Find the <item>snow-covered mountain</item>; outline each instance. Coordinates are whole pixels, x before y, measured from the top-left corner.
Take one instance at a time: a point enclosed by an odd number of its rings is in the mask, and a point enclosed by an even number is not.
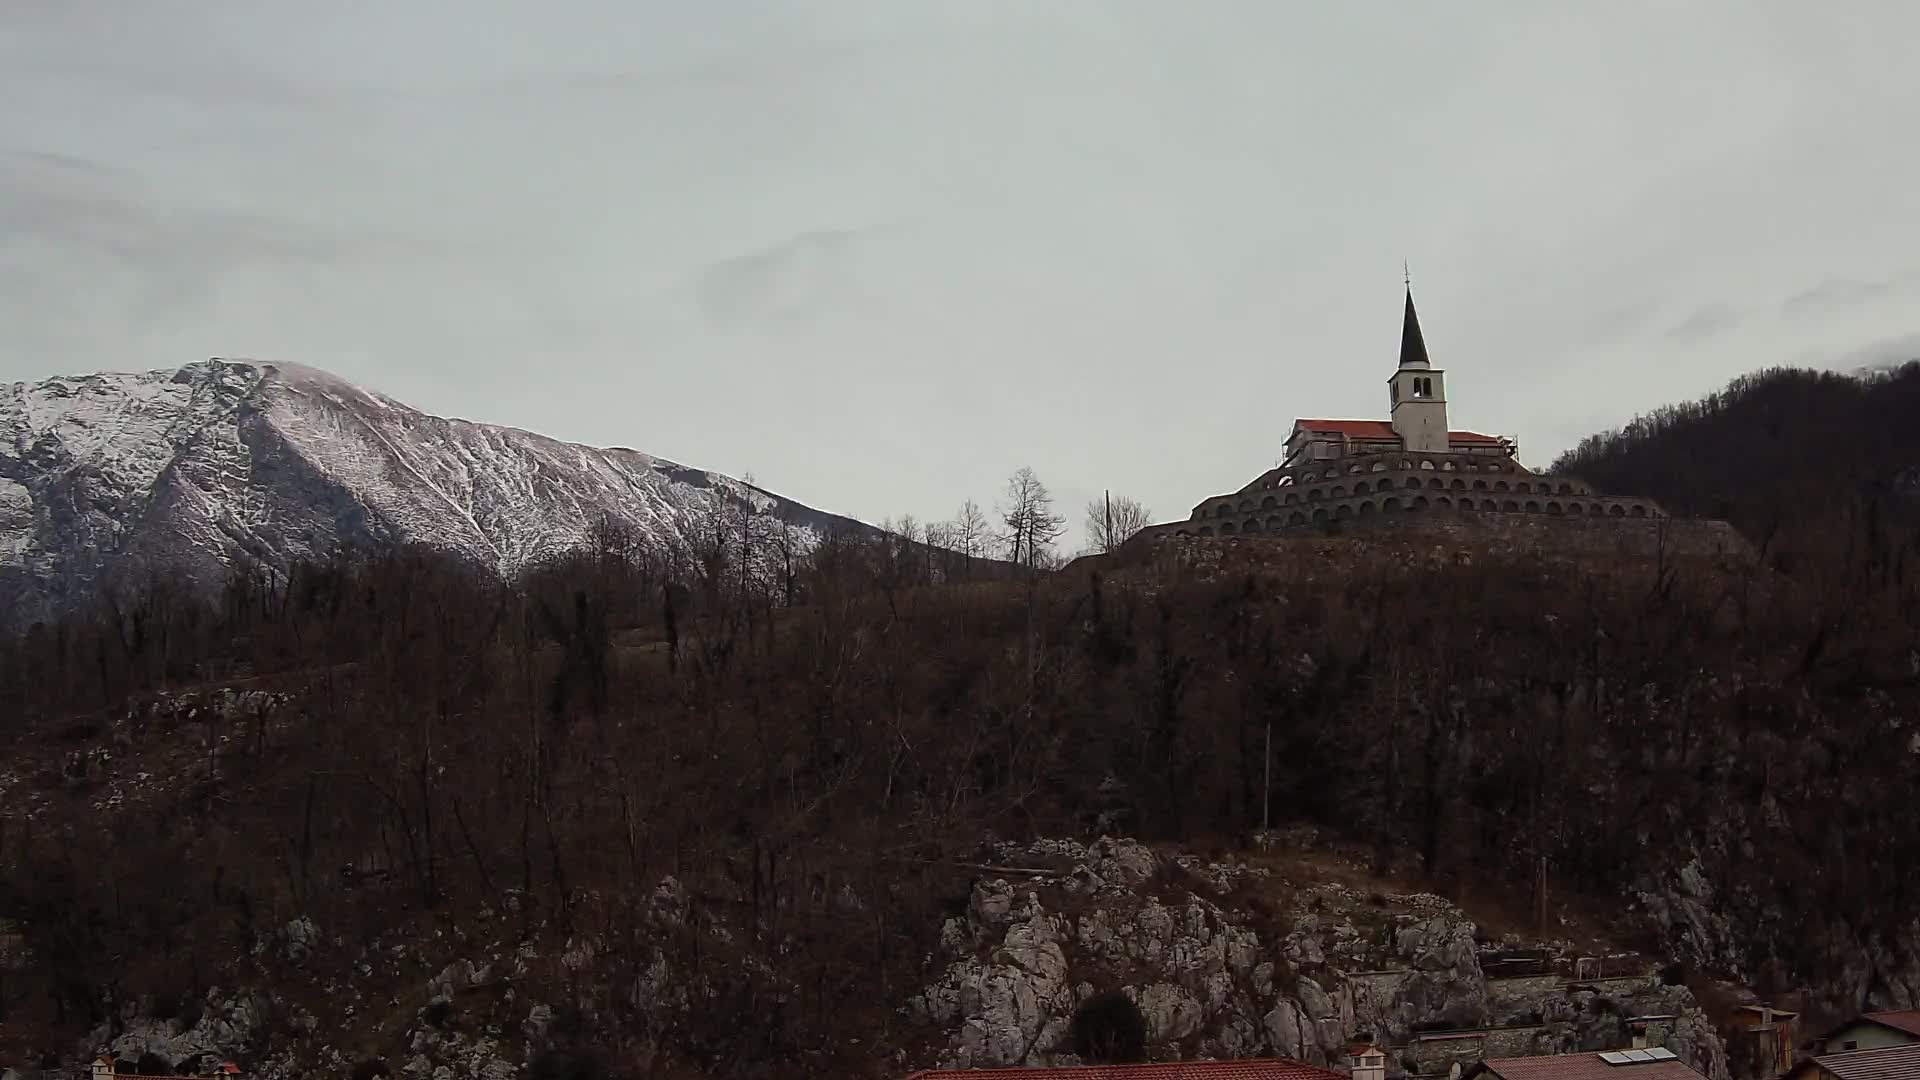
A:
[[[746,502],[815,536],[830,527],[862,527],[732,479],[626,449],[596,449],[508,428],[432,416],[321,371],[299,365],[214,359],[171,371],[62,377],[0,389],[0,622],[24,622],[93,599],[110,573],[130,566],[214,582],[225,567],[250,558],[272,564],[400,543],[423,543],[463,555],[510,574],[550,555],[581,547],[603,518],[621,523],[642,543],[660,548],[687,540],[690,529],[717,508]]]

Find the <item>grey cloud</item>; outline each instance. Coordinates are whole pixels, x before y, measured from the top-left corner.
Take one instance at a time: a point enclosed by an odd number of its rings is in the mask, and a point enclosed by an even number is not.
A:
[[[1817,285],[1790,296],[1780,304],[1782,312],[1790,316],[1802,316],[1864,303],[1887,295],[1894,290],[1892,280],[1868,281],[1853,279],[1830,278]]]
[[[700,275],[695,289],[702,308],[712,321],[725,325],[777,321],[798,315],[827,298],[856,275],[857,241],[866,229],[825,229],[808,231],[766,249],[721,261]]]
[[[417,232],[302,221],[230,209],[176,204],[161,207],[138,194],[138,178],[128,170],[75,156],[14,149],[0,152],[0,227],[16,239],[35,238],[72,252],[93,251],[156,267],[198,262],[218,265],[253,258],[322,262],[354,261],[394,254],[401,250],[451,250]]]
[[[1716,302],[1699,308],[1686,318],[1668,328],[1664,333],[1668,339],[1689,343],[1702,341],[1733,329],[1745,316],[1726,302]]]
[[[1599,312],[1587,323],[1586,332],[1591,340],[1598,342],[1611,342],[1625,340],[1651,322],[1656,312],[1656,305],[1648,300],[1616,306]]]

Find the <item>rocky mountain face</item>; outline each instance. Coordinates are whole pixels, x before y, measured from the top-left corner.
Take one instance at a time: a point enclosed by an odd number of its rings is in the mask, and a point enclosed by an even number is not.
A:
[[[1098,991],[1119,988],[1140,1010],[1155,1059],[1279,1055],[1338,1065],[1349,1041],[1361,1034],[1390,1051],[1390,1074],[1439,1075],[1485,1057],[1601,1050],[1629,1046],[1628,1017],[1660,1016],[1654,1037],[1712,1080],[1728,1080],[1728,1049],[1687,987],[1665,983],[1649,956],[1590,957],[1584,979],[1552,970],[1554,957],[1581,953],[1572,944],[1492,935],[1456,906],[1432,894],[1367,893],[1333,881],[1291,880],[1270,867],[1286,858],[1217,861],[1104,836],[1090,845],[1064,839],[999,845],[988,854],[1013,872],[984,872],[973,885],[966,910],[947,921],[931,981],[888,1003],[900,1022],[921,1033],[921,1050],[875,1067],[897,1075],[929,1063],[976,1067],[1075,1063],[1070,1019]],[[260,936],[252,950],[262,986],[218,991],[167,1018],[153,1015],[151,1002],[134,1002],[91,1038],[126,1059],[161,1059],[174,1065],[243,1056],[264,1079],[368,1069],[358,1047],[399,1048],[383,1062],[393,1075],[419,1080],[477,1077],[499,1080],[556,1067],[554,1054],[605,1011],[610,993],[641,1029],[663,1039],[723,1001],[739,976],[712,963],[746,928],[702,919],[681,883],[667,877],[653,890],[640,925],[607,931],[512,935],[514,912],[483,910],[476,923],[435,934],[356,943],[305,916]],[[636,934],[659,941],[651,962],[634,972],[610,964],[607,933]],[[1497,960],[1527,946],[1542,967],[1512,975]],[[855,918],[866,902],[850,892],[841,901]]]
[[[687,546],[718,510],[744,507],[811,540],[828,528],[857,525],[728,478],[627,449],[595,449],[514,429],[432,416],[318,370],[297,365],[213,360],[168,371],[64,377],[0,387],[0,609],[26,623],[94,600],[116,576],[157,569],[184,581],[207,583],[240,562],[281,568],[291,561],[405,544],[423,544],[509,574],[556,554],[578,550],[601,521],[611,522],[642,546],[662,551]]]
[[[1658,1034],[1664,1044],[1714,1080],[1728,1077],[1726,1048],[1688,989],[1662,980],[1651,957],[1586,957],[1590,978],[1554,970],[1554,958],[1579,952],[1571,944],[1492,937],[1455,905],[1433,894],[1365,893],[1334,881],[1289,880],[1256,862],[1212,861],[1177,853],[1164,858],[1139,843],[1104,838],[1088,847],[1068,840],[1001,846],[996,854],[1014,865],[1055,869],[1019,877],[985,877],[975,884],[966,913],[948,921],[941,936],[948,962],[943,974],[910,1002],[910,1011],[948,1032],[942,1061],[967,1067],[1072,1062],[1069,1025],[1077,1009],[1102,989],[1121,985],[1146,1019],[1149,1044],[1188,1057],[1284,1056],[1339,1065],[1350,1041],[1362,1036],[1391,1051],[1393,1073],[1432,1075],[1485,1058],[1627,1047],[1627,1017],[1655,1015],[1672,1018]],[[1529,945],[1532,965],[1515,975],[1485,969],[1480,958]]]

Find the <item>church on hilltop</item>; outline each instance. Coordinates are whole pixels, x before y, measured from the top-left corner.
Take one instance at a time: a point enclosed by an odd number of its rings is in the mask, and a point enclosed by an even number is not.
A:
[[[1667,516],[1649,499],[1602,495],[1578,479],[1538,474],[1519,464],[1515,439],[1450,428],[1444,371],[1431,362],[1409,287],[1398,364],[1388,380],[1389,419],[1297,419],[1284,445],[1283,462],[1235,492],[1210,497],[1196,506],[1187,520],[1152,526],[1138,535],[1145,539],[1234,536],[1327,530],[1353,523],[1381,524],[1410,515],[1534,515],[1559,518],[1646,519]]]

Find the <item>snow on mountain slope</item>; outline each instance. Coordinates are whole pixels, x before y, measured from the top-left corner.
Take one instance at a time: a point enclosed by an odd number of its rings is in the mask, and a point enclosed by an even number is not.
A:
[[[171,570],[205,582],[243,558],[281,566],[294,559],[400,543],[423,543],[463,555],[509,575],[545,557],[580,548],[603,518],[623,524],[641,543],[660,549],[686,542],[692,529],[714,509],[742,503],[793,523],[808,540],[835,526],[860,527],[737,481],[629,450],[589,448],[514,429],[435,417],[316,369],[290,364],[214,360],[169,371],[63,377],[0,388],[0,622],[32,620],[95,597],[106,574],[128,566]]]

